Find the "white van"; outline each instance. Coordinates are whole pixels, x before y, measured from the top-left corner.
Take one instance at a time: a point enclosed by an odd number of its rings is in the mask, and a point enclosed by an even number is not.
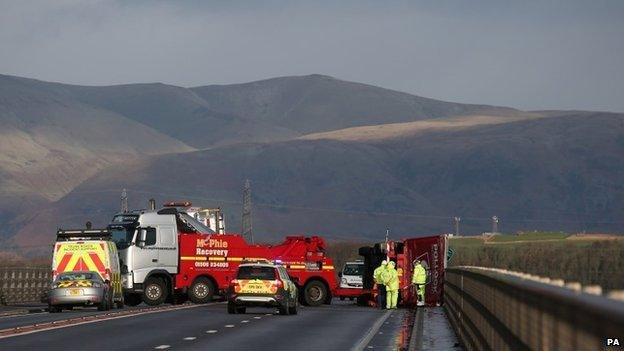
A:
[[[346,262],[340,274],[340,288],[363,288],[364,261],[353,261],[351,262]]]

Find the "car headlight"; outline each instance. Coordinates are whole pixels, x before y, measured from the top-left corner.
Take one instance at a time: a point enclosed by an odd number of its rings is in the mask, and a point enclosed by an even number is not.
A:
[[[58,287],[58,283],[51,283],[50,288],[50,289],[54,289]]]

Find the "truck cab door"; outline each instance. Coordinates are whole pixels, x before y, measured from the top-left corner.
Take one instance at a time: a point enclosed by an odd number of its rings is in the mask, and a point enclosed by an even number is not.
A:
[[[178,258],[177,231],[175,226],[171,225],[159,225],[157,229],[158,251],[159,255],[158,260],[160,268],[166,270],[172,274],[176,274],[178,266]]]
[[[134,282],[138,283],[142,283],[150,272],[158,266],[159,257],[159,253],[156,247],[157,243],[157,233],[156,228],[150,227],[145,228],[140,228],[137,236],[136,245],[133,251],[134,251],[132,266],[132,270],[134,275]]]

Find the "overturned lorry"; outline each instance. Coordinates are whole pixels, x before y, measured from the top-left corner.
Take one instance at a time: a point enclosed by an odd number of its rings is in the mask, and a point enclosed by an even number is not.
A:
[[[360,248],[358,254],[364,257],[363,288],[354,289],[337,288],[334,292],[335,296],[343,298],[356,298],[360,304],[374,303],[374,297],[377,292],[373,278],[373,271],[381,264],[382,260],[394,261],[398,272],[400,285],[400,303],[408,308],[417,304],[416,290],[411,281],[415,260],[421,261],[427,272],[427,281],[425,291],[425,303],[429,306],[440,306],[443,301],[444,277],[447,260],[448,239],[447,235],[438,235],[378,243],[374,245]]]

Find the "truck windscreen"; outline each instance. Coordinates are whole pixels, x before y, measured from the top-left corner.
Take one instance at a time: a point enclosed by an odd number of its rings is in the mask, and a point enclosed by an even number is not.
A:
[[[363,275],[364,268],[364,264],[346,264],[343,270],[343,275],[348,275],[359,276]]]
[[[117,215],[113,218],[113,222],[108,226],[108,230],[111,232],[112,238],[116,245],[119,250],[124,249],[130,246],[138,223],[138,216],[134,215],[127,215]]]

